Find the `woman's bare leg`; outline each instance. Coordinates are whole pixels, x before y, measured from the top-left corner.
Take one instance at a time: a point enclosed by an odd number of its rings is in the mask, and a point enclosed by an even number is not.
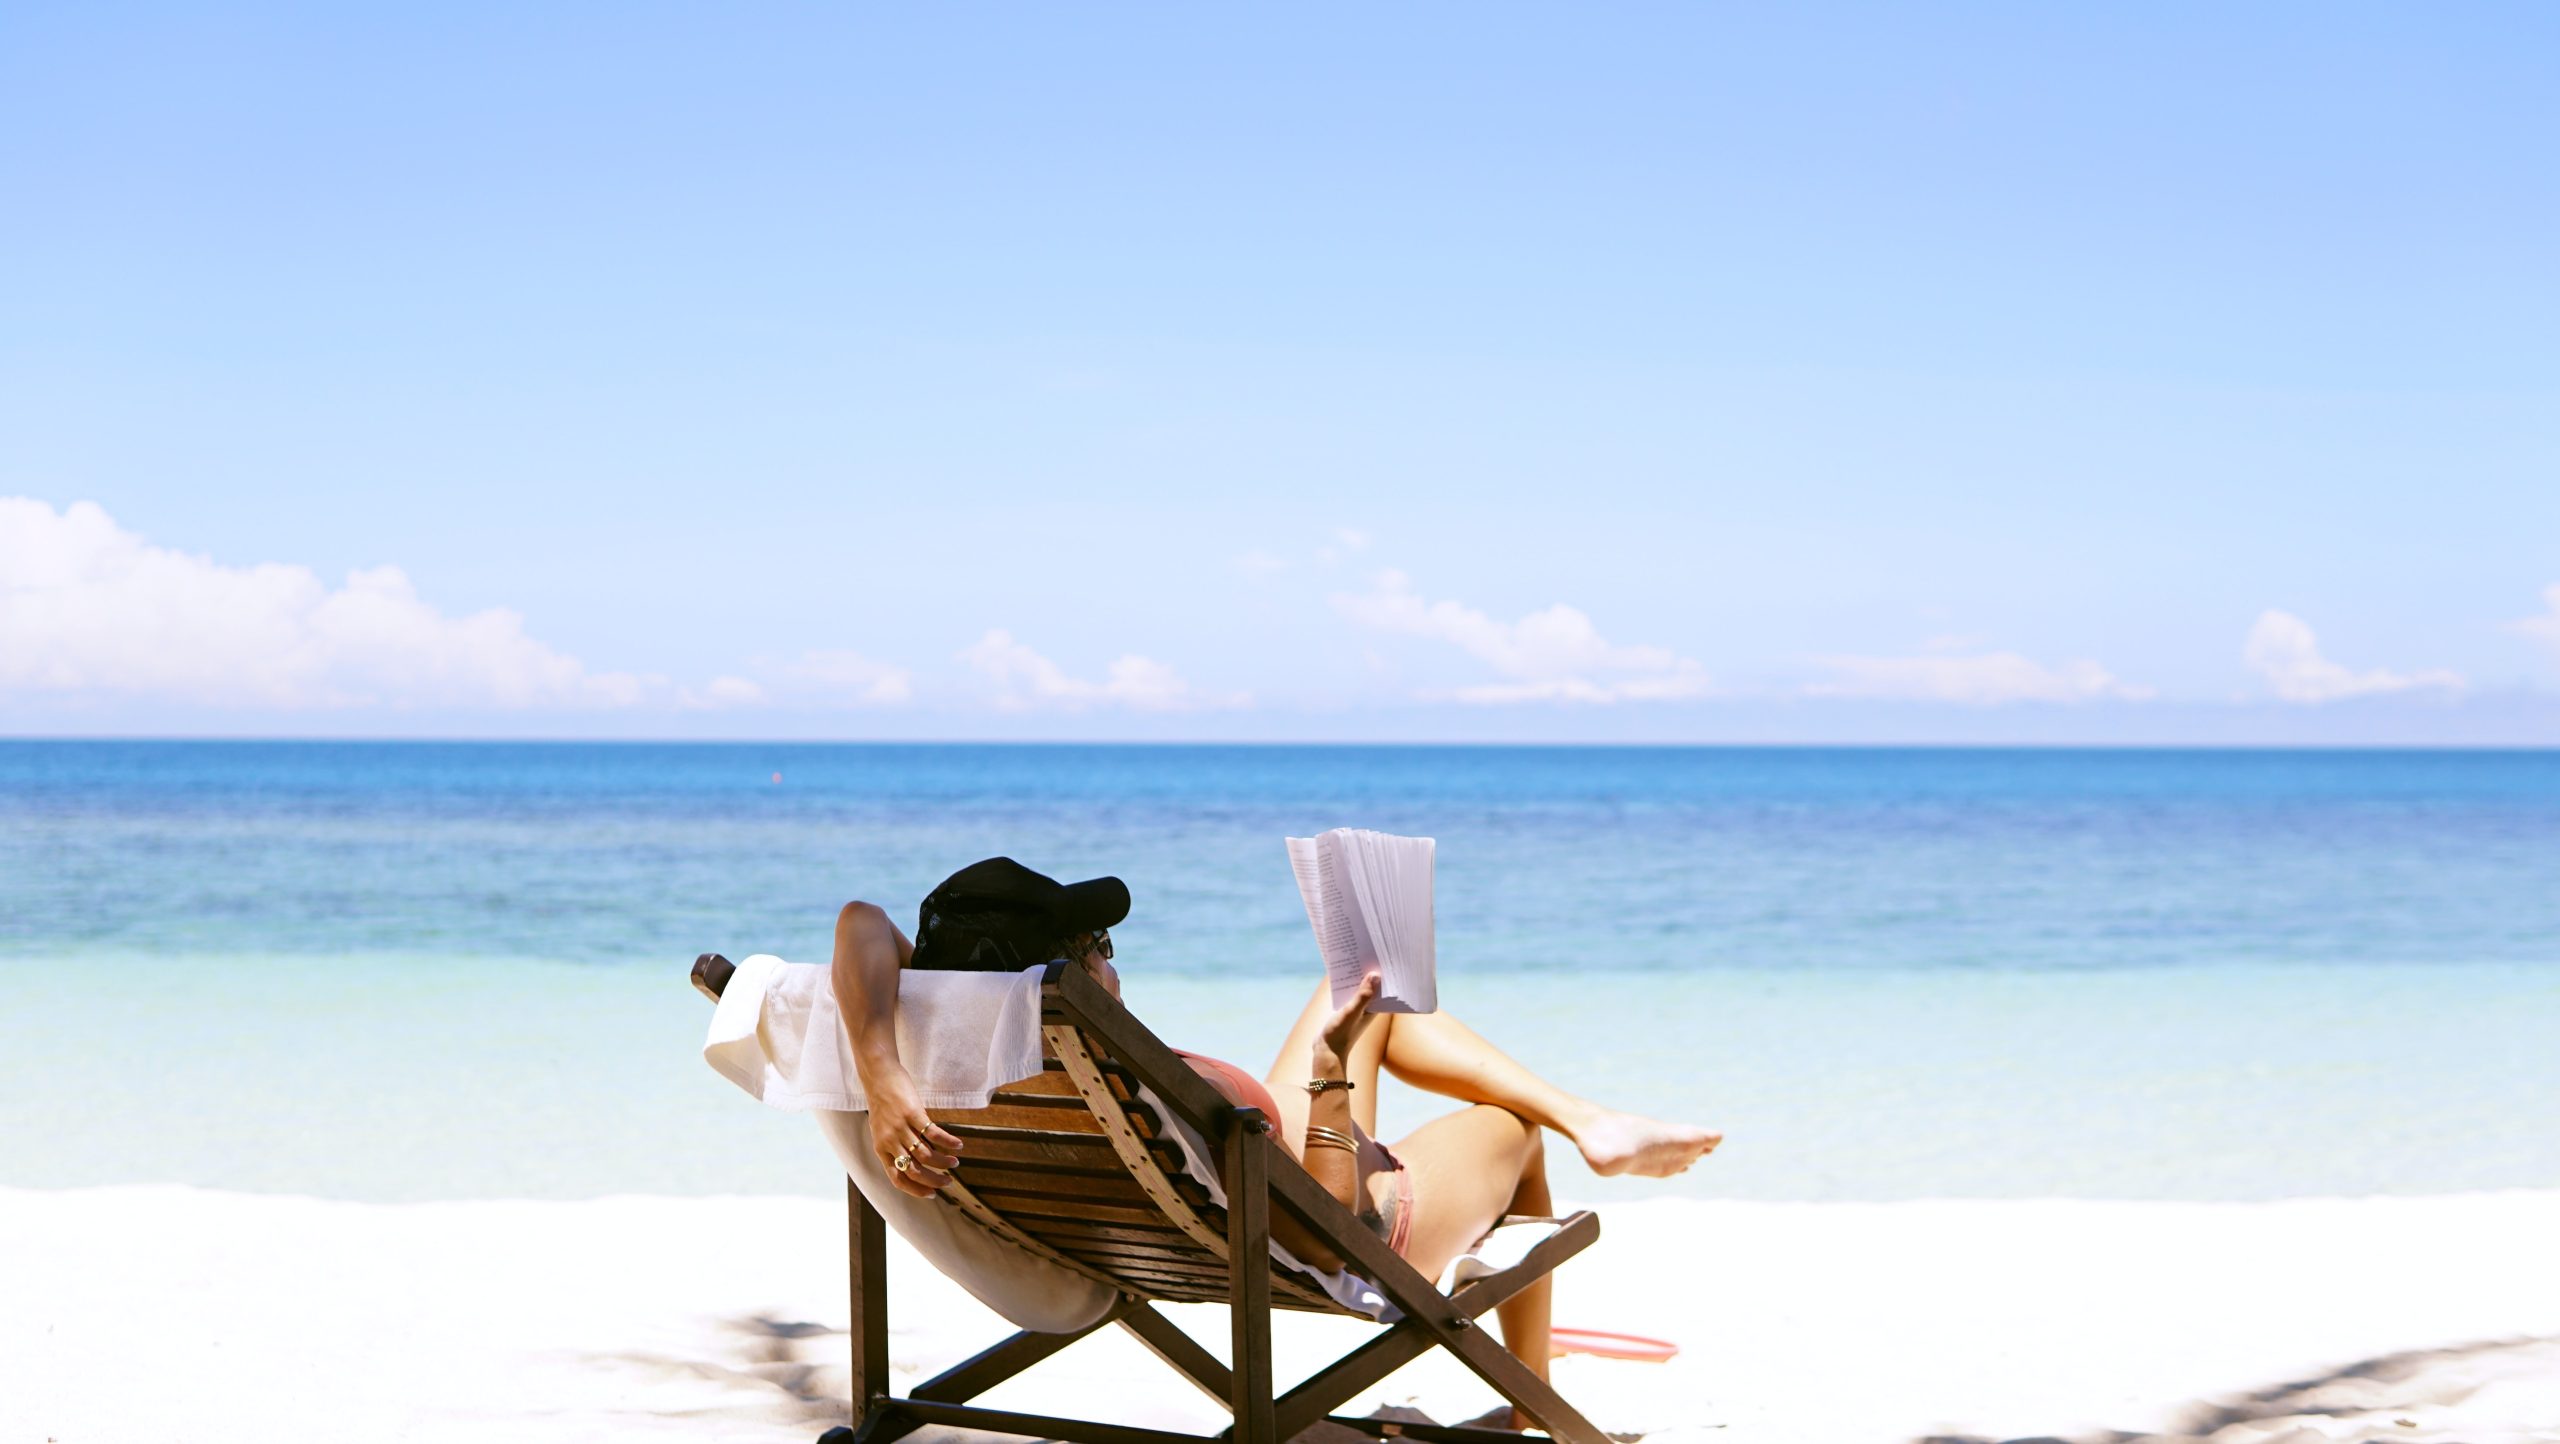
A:
[[[1436,1279],[1505,1214],[1550,1216],[1553,1206],[1546,1180],[1544,1137],[1539,1125],[1505,1109],[1481,1104],[1432,1121],[1394,1145],[1393,1150],[1411,1172],[1415,1211],[1405,1255],[1425,1277]],[[1550,1377],[1551,1281],[1542,1278],[1496,1308],[1505,1345],[1541,1379]],[[1514,1409],[1511,1423],[1516,1429],[1533,1426]]]
[[[1665,1177],[1684,1171],[1721,1142],[1720,1133],[1609,1109],[1567,1093],[1517,1062],[1449,1013],[1379,1015],[1362,1036],[1347,1062],[1354,1116],[1364,1130],[1376,1134],[1377,1076],[1381,1068],[1411,1086],[1457,1101],[1497,1106],[1571,1139],[1596,1174]],[[1312,1046],[1331,1011],[1329,987],[1320,983],[1281,1048],[1265,1081],[1287,1117],[1282,1121],[1293,1150],[1304,1137],[1304,1086]]]
[[[1548,1380],[1551,1355],[1552,1271],[1497,1307],[1496,1313],[1506,1347],[1530,1366],[1541,1380]],[[1519,1184],[1505,1212],[1532,1217],[1552,1217],[1554,1206],[1547,1185],[1544,1141],[1541,1135],[1527,1151]],[[1535,1425],[1514,1408],[1512,1427],[1526,1429]]]
[[[1372,1032],[1386,1034],[1382,1064],[1395,1077],[1417,1088],[1460,1101],[1495,1105],[1572,1139],[1594,1173],[1665,1177],[1684,1171],[1720,1143],[1722,1136],[1708,1130],[1609,1109],[1565,1092],[1514,1060],[1449,1013],[1388,1015]]]

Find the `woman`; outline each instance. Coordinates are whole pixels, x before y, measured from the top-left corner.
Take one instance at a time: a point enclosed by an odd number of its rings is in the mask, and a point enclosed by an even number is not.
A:
[[[1369,1014],[1379,984],[1373,975],[1342,1008],[1333,1008],[1322,984],[1299,1015],[1262,1081],[1217,1060],[1183,1055],[1230,1102],[1266,1110],[1277,1138],[1308,1172],[1427,1277],[1435,1278],[1505,1214],[1550,1215],[1542,1129],[1553,1129],[1573,1142],[1595,1173],[1663,1177],[1684,1171],[1721,1142],[1719,1134],[1603,1108],[1542,1080],[1448,1014]],[[894,1025],[898,972],[918,956],[915,948],[880,907],[854,901],[838,917],[833,965],[834,985],[867,1097],[871,1146],[898,1189],[924,1199],[946,1185],[965,1145],[930,1118],[897,1055]],[[1126,915],[1126,891],[1113,879],[1066,888],[1001,858],[963,870],[953,881],[1005,864],[1004,885],[1024,905],[983,926],[960,927],[948,883],[928,898],[918,925],[933,957],[991,956],[1015,966],[1032,951],[1075,961],[1118,997],[1107,925]],[[1375,1141],[1377,1081],[1382,1071],[1422,1090],[1467,1104],[1385,1147]],[[1496,1310],[1505,1344],[1542,1378],[1547,1376],[1550,1288],[1543,1278]],[[1330,1271],[1346,1262],[1283,1211],[1272,1212],[1274,1238],[1307,1264]],[[1018,940],[1054,938],[1051,949]]]

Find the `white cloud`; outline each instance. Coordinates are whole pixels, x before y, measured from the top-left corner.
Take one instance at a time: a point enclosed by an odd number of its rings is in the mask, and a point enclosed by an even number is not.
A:
[[[678,695],[678,706],[690,710],[723,710],[735,707],[759,705],[766,700],[766,691],[761,685],[749,679],[732,675],[724,675],[715,678],[701,689],[685,688]]]
[[[2125,683],[2093,660],[2073,660],[2051,668],[2013,652],[1963,652],[1950,649],[1978,645],[1972,638],[1933,638],[1928,653],[1912,656],[1831,656],[1814,659],[1836,675],[1830,680],[1806,685],[1805,694],[1820,697],[1916,700],[1987,706],[2029,701],[2073,703],[2107,699],[2138,700],[2154,696],[2151,688]]]
[[[1119,706],[1142,711],[1174,711],[1249,705],[1250,698],[1243,694],[1210,695],[1194,692],[1170,665],[1136,654],[1123,655],[1108,666],[1106,678],[1098,682],[1072,677],[1054,662],[1017,640],[1006,629],[992,629],[958,656],[996,684],[996,706],[1006,710],[1045,708],[1074,711],[1093,706]]]
[[[806,708],[874,707],[904,704],[912,699],[912,675],[907,669],[885,664],[848,650],[812,649],[788,661],[756,658],[749,668],[755,677],[723,675],[698,690],[686,687],[680,694],[679,705],[688,709],[713,710],[770,705]]]
[[[818,694],[810,699],[867,705],[892,705],[906,702],[912,697],[912,675],[907,669],[880,662],[853,651],[838,649],[815,649],[803,652],[798,659],[773,669],[774,680],[794,694]]]
[[[2432,689],[2459,691],[2466,683],[2458,673],[2441,669],[2405,674],[2382,669],[2358,672],[2323,656],[2312,628],[2300,618],[2280,610],[2264,611],[2250,628],[2243,651],[2247,663],[2268,681],[2278,697],[2290,702],[2313,704],[2360,696]]]
[[[1380,572],[1369,593],[1334,595],[1333,606],[1348,619],[1377,629],[1428,638],[1453,645],[1491,667],[1504,680],[1460,688],[1449,695],[1465,702],[1496,704],[1545,701],[1597,703],[1694,697],[1708,690],[1709,678],[1698,664],[1661,647],[1616,645],[1601,637],[1586,613],[1559,603],[1506,624],[1455,601],[1426,602],[1401,571]]]
[[[2546,609],[2542,614],[2518,620],[2510,624],[2513,630],[2539,641],[2553,648],[2556,654],[2560,654],[2560,584],[2553,584],[2542,591]]]
[[[216,705],[292,709],[431,706],[476,708],[627,707],[667,695],[665,678],[597,671],[525,634],[521,616],[503,608],[450,617],[419,598],[409,578],[395,565],[354,570],[333,590],[307,567],[274,563],[240,567],[154,545],[120,527],[95,503],[79,502],[58,513],[43,501],[0,497],[0,693],[156,698]]]

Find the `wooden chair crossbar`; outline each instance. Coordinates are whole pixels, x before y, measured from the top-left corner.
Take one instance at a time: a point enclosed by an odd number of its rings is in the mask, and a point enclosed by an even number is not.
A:
[[[991,1234],[1033,1256],[1109,1286],[1119,1296],[1102,1318],[1072,1333],[1020,1332],[898,1396],[889,1391],[885,1221],[847,1180],[853,1423],[822,1434],[820,1444],[886,1444],[929,1424],[1089,1444],[1277,1444],[1326,1419],[1376,1437],[1406,1437],[1432,1444],[1519,1444],[1509,1431],[1362,1418],[1333,1412],[1431,1349],[1446,1349],[1559,1442],[1606,1444],[1606,1437],[1476,1321],[1597,1239],[1597,1216],[1577,1211],[1515,1264],[1443,1294],[1362,1224],[1278,1143],[1260,1110],[1232,1106],[1082,970],[1053,963],[1042,977],[1042,1032],[1054,1059],[1043,1075],[1003,1087],[985,1109],[932,1111],[936,1121],[969,1141],[945,1200]],[[1234,1415],[1230,1429],[1207,1436],[986,1408],[968,1401],[1088,1335],[1110,1325],[1122,1329]],[[1364,1343],[1283,1392],[1273,1382],[1270,1320],[1274,1307],[1364,1317],[1334,1301],[1316,1280],[1270,1257],[1270,1223],[1275,1207],[1323,1240],[1403,1313]],[[1154,1307],[1166,1301],[1227,1303],[1231,1326],[1230,1359],[1223,1363]],[[1221,1208],[1168,1137],[1183,1126],[1220,1155],[1226,1204]],[[716,1000],[733,970],[725,957],[705,953],[693,969],[694,985]]]

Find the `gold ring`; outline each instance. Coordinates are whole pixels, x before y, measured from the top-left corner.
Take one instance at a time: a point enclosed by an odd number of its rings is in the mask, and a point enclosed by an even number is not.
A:
[[[893,1168],[902,1173],[913,1172],[914,1162],[910,1154],[902,1151],[893,1158]]]

